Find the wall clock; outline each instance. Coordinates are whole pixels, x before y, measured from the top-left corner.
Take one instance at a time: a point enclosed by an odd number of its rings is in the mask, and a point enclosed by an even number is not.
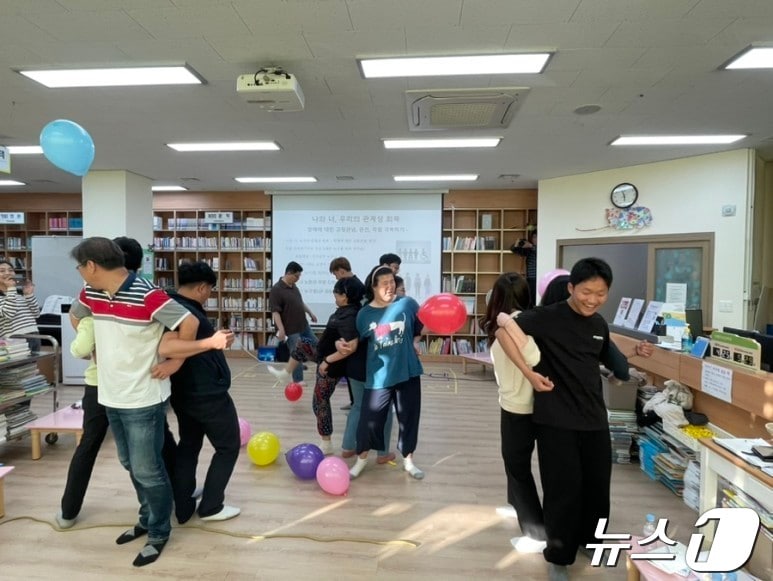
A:
[[[622,183],[615,186],[612,190],[610,196],[611,203],[618,208],[625,209],[629,208],[635,204],[638,198],[638,190],[632,183]]]

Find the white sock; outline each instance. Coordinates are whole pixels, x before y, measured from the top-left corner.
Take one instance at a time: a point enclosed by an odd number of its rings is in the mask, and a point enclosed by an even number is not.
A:
[[[543,541],[526,536],[519,537],[513,537],[510,542],[515,550],[520,553],[541,553],[546,547],[546,541]]]
[[[497,507],[496,512],[497,515],[503,518],[513,518],[513,519],[517,518],[517,514],[514,508],[510,504],[505,506]]]
[[[320,448],[323,453],[327,456],[328,455],[333,454],[333,448],[332,441],[330,440],[321,440],[320,444]]]
[[[367,458],[360,458],[358,457],[355,463],[350,470],[350,475],[352,479],[357,478],[361,473],[364,469],[367,464]]]
[[[414,465],[411,459],[406,458],[404,461],[404,470],[408,472],[412,477],[418,480],[423,479],[425,475],[424,472]]]
[[[280,367],[268,365],[267,369],[272,376],[276,378],[279,382],[285,384],[290,383],[292,376],[284,367]]]

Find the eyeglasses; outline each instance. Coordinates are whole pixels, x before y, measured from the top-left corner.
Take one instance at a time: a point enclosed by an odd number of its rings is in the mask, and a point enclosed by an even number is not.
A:
[[[77,264],[75,267],[78,272],[79,270],[87,265],[87,263],[83,263],[81,264]]]

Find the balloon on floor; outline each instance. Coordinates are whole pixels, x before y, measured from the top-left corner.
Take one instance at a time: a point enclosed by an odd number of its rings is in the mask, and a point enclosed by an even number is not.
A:
[[[323,452],[318,446],[308,443],[304,443],[296,446],[286,453],[285,457],[288,464],[293,472],[298,478],[305,479],[314,479],[319,465],[325,457]]]
[[[242,418],[238,419],[240,434],[240,444],[242,447],[246,445],[250,439],[251,433],[251,428],[249,422]]]
[[[298,400],[302,397],[303,391],[302,386],[298,383],[293,382],[289,384],[285,387],[285,396],[287,400],[293,402]]]
[[[249,439],[247,446],[248,455],[254,464],[261,466],[265,466],[274,462],[279,455],[280,449],[280,442],[277,436],[270,432],[258,432]]]
[[[333,495],[343,495],[349,490],[350,480],[349,468],[344,460],[335,456],[328,456],[322,460],[317,468],[316,475],[317,481],[321,488],[326,492]]]

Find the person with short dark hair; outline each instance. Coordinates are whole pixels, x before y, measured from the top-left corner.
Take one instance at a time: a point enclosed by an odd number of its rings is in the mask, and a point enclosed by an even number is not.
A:
[[[393,253],[387,253],[382,255],[379,259],[379,265],[384,266],[388,266],[396,276],[399,272],[402,260],[399,256]]]
[[[199,323],[187,310],[150,282],[128,271],[124,265],[124,254],[116,243],[104,237],[91,237],[82,241],[70,252],[86,285],[69,311],[75,326],[83,318],[94,314],[94,332],[99,361],[97,372],[99,388],[98,400],[105,408],[115,440],[120,462],[129,472],[140,502],[139,522],[117,538],[116,544],[124,544],[148,534],[148,541],[132,563],[136,566],[145,566],[157,560],[168,540],[171,530],[172,490],[162,457],[167,402],[170,395],[170,385],[164,374],[157,371],[159,359],[158,348],[165,328],[177,329],[183,340],[193,340]]]
[[[168,294],[198,319],[199,324],[195,341],[178,341],[175,332],[165,333],[159,348],[160,355],[171,357],[185,357],[183,364],[171,377],[171,405],[178,419],[179,439],[172,485],[175,499],[175,512],[179,523],[186,523],[197,509],[193,495],[196,485],[196,471],[200,451],[205,435],[215,450],[206,477],[198,509],[199,516],[205,521],[218,521],[230,519],[240,514],[240,508],[224,505],[224,494],[238,457],[240,445],[240,431],[237,411],[228,391],[231,385],[231,374],[223,350],[234,341],[233,332],[228,330],[215,331],[203,307],[217,282],[217,275],[207,263],[199,262],[180,264],[177,272],[178,290]]]
[[[124,236],[113,238],[113,241],[120,247],[124,255],[124,264],[127,269],[131,271],[137,272],[141,270],[143,259],[143,250],[141,245],[136,239]]]
[[[276,336],[279,341],[287,341],[288,350],[292,353],[296,348],[299,341],[303,338],[313,345],[317,344],[317,340],[306,318],[307,313],[312,322],[317,323],[317,317],[304,302],[297,284],[301,277],[303,269],[299,263],[292,261],[286,266],[284,274],[270,290],[269,299],[269,307],[276,330]],[[303,384],[303,366],[297,366],[293,371],[292,378],[294,382]]]
[[[599,258],[584,258],[573,266],[567,288],[570,294],[569,300],[520,313],[517,324],[524,332],[534,338],[541,353],[540,362],[531,370],[517,349],[513,361],[535,388],[533,418],[536,428],[540,472],[543,491],[543,507],[547,546],[543,553],[548,562],[550,579],[554,581],[568,580],[567,566],[573,564],[578,548],[595,541],[595,529],[600,518],[608,518],[610,509],[611,445],[607,415],[602,393],[599,364],[608,354],[610,341],[608,325],[598,311],[606,301],[613,278],[611,267]],[[637,343],[636,353],[646,357],[650,349]]]
[[[15,269],[9,260],[0,258],[0,337],[8,337],[21,334],[39,334],[39,329],[36,320],[40,315],[41,310],[34,292],[35,287],[31,280],[25,280],[20,289],[17,283]],[[31,352],[35,353],[40,351],[41,342],[40,338],[27,338],[27,342]]]

